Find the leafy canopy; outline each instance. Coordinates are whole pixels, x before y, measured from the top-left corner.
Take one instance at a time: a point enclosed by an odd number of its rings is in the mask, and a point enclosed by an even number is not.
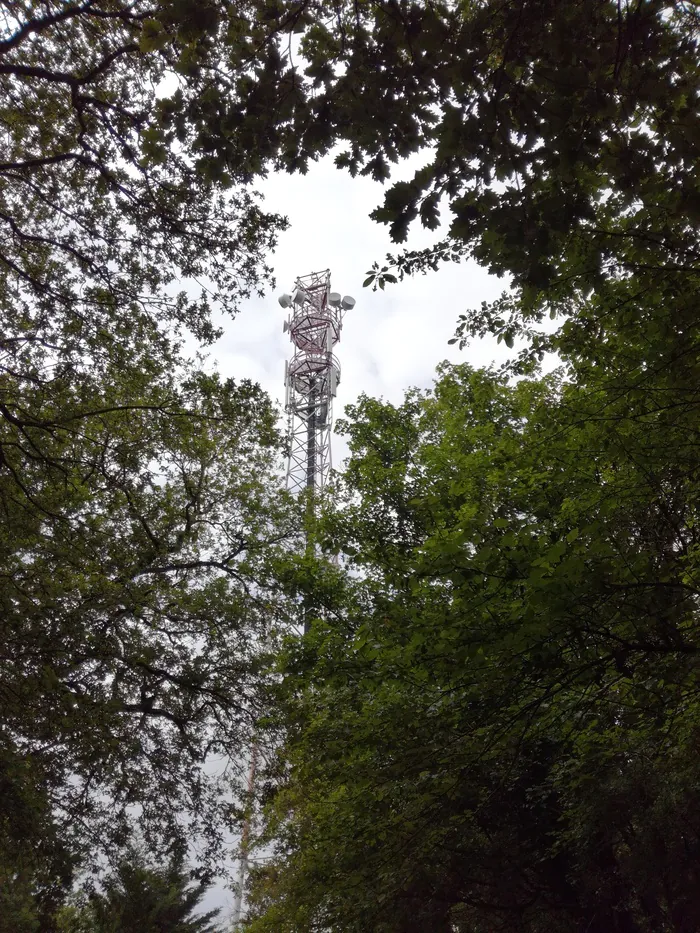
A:
[[[641,273],[666,282],[692,273],[697,262],[698,183],[697,166],[700,150],[698,15],[696,4],[660,0],[620,3],[609,0],[532,0],[416,3],[411,0],[328,4],[292,0],[259,6],[255,24],[248,27],[246,48],[256,48],[256,68],[237,84],[230,106],[240,140],[259,127],[263,110],[268,116],[264,154],[290,172],[305,171],[310,161],[334,149],[338,166],[388,182],[385,199],[372,216],[388,226],[395,242],[404,242],[414,221],[435,230],[444,219],[449,233],[433,249],[407,252],[372,270],[367,281],[382,285],[400,275],[470,254],[496,273],[511,276],[529,315],[597,287],[607,277]],[[391,181],[393,165],[418,152],[424,163],[408,181]]]
[[[0,118],[5,136],[0,174],[3,201],[0,216],[0,295],[5,313],[3,336],[8,349],[32,346],[29,340],[78,351],[97,343],[105,333],[125,341],[132,326],[163,322],[187,326],[202,339],[211,339],[210,303],[234,312],[241,298],[260,288],[270,273],[265,261],[283,219],[262,212],[255,197],[239,184],[251,176],[243,164],[212,155],[206,127],[219,124],[215,96],[226,91],[223,35],[235,15],[221,3],[88,0],[81,3],[23,1],[4,6],[0,20]],[[199,287],[178,291],[186,279]]]
[[[513,930],[680,931],[697,925],[699,907],[693,879],[700,853],[700,824],[691,788],[698,782],[697,457],[697,356],[687,355],[675,365],[639,374],[640,392],[619,391],[618,372],[600,370],[583,384],[552,377],[509,385],[504,377],[462,366],[442,369],[433,393],[409,393],[400,407],[366,398],[350,409],[345,427],[353,453],[343,480],[344,495],[326,519],[326,545],[346,555],[348,583],[337,592],[333,618],[318,621],[305,646],[288,648],[288,775],[268,811],[277,860],[259,875],[252,931],[309,929],[322,931]]]
[[[21,0],[0,10],[0,116],[4,142],[0,166],[0,603],[0,782],[8,791],[0,805],[1,860],[18,885],[22,875],[22,840],[43,840],[47,878],[68,883],[73,856],[122,843],[130,817],[140,817],[153,842],[205,831],[208,859],[240,816],[203,765],[210,753],[239,758],[262,702],[257,655],[268,627],[268,603],[274,599],[275,546],[294,533],[294,518],[277,490],[275,412],[259,387],[214,376],[182,355],[184,334],[206,343],[217,334],[212,311],[234,312],[241,300],[270,279],[266,258],[284,221],[262,212],[257,197],[244,186],[252,171],[239,160],[212,156],[207,127],[220,124],[213,98],[233,80],[222,36],[236,24],[238,13],[219,3]]]

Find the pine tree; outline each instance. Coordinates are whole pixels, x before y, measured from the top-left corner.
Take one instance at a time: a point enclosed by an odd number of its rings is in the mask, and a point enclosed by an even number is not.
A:
[[[182,855],[176,853],[164,867],[155,867],[136,849],[132,849],[122,859],[113,873],[104,880],[102,892],[94,894],[89,907],[94,933],[216,933],[221,929],[215,922],[220,910],[197,913],[208,887],[206,881],[193,882]]]

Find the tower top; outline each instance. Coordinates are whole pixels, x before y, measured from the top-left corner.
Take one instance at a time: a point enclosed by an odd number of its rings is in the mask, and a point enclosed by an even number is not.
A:
[[[326,486],[332,465],[331,453],[332,405],[340,379],[340,365],[333,351],[340,339],[344,314],[355,306],[354,298],[331,291],[330,270],[325,270],[297,278],[293,292],[280,295],[279,303],[289,314],[283,325],[284,332],[288,332],[294,349],[291,359],[285,363],[285,410],[288,416],[288,451],[287,488],[295,493],[307,489],[321,493]]]

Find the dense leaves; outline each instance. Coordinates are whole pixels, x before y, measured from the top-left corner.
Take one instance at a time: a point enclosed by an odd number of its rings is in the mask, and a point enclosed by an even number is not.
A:
[[[40,2],[4,3],[0,23],[0,115],[4,136],[0,178],[0,297],[4,309],[3,334],[6,352],[25,348],[93,345],[106,330],[115,339],[135,322],[168,320],[183,323],[201,337],[211,337],[210,299],[229,310],[266,280],[265,258],[282,220],[262,213],[252,194],[231,184],[249,172],[209,158],[204,126],[217,115],[207,109],[216,87],[222,46],[217,40],[223,12],[218,4],[136,2],[86,0],[82,3]],[[197,280],[199,294],[182,289],[183,279]],[[168,27],[157,27],[152,17],[160,10]]]
[[[184,358],[181,343],[187,333],[206,343],[216,334],[212,311],[235,311],[240,301],[270,278],[266,258],[283,220],[262,212],[254,195],[240,185],[251,173],[241,164],[227,171],[207,154],[208,92],[217,87],[227,12],[218,4],[26,1],[0,8],[0,114],[4,145],[0,165],[0,604],[0,761],[3,897],[15,898],[17,910],[69,882],[74,855],[120,843],[130,817],[140,819],[156,841],[205,830],[207,859],[236,820],[235,796],[222,797],[205,762],[209,754],[239,758],[261,703],[256,657],[268,627],[275,545],[292,534],[292,520],[277,493],[275,413],[259,387],[214,376]]]
[[[209,795],[201,766],[208,752],[240,753],[257,712],[256,645],[266,632],[275,544],[293,534],[292,519],[274,499],[276,480],[272,471],[273,414],[259,390],[244,383],[238,386],[195,374],[180,385],[152,384],[145,393],[132,383],[101,399],[81,399],[79,381],[63,391],[54,383],[50,417],[41,418],[36,403],[27,411],[16,398],[1,441],[7,464],[0,488],[2,514],[2,744],[4,756],[28,755],[37,780],[77,832],[105,819],[115,832],[129,805],[140,804],[145,818],[174,832],[184,812],[200,813],[216,839],[223,829],[221,812]]]
[[[35,933],[39,930],[52,930],[51,920],[70,888],[76,856],[69,848],[57,828],[49,799],[37,781],[30,760],[20,759],[3,748],[0,787],[3,802],[0,811],[0,930],[4,933]]]
[[[267,120],[262,156],[291,171],[305,171],[309,161],[335,148],[337,165],[390,183],[394,164],[418,152],[423,163],[411,179],[392,182],[374,218],[389,225],[393,239],[403,243],[413,222],[434,230],[446,220],[449,234],[428,251],[409,251],[383,267],[376,263],[366,282],[382,285],[407,272],[433,268],[440,262],[471,254],[495,272],[510,276],[522,293],[529,315],[581,291],[586,295],[608,276],[643,272],[656,279],[692,272],[697,261],[699,123],[698,14],[694,3],[653,0],[626,3],[597,0],[540,0],[416,3],[409,0],[328,4],[292,1],[261,5],[240,49],[256,49],[256,67],[237,83],[230,113],[236,128],[230,138],[245,141]]]
[[[260,913],[251,930],[417,930],[691,930],[697,925],[699,908],[694,879],[700,856],[700,816],[693,792],[698,780],[697,584],[697,360],[688,356],[651,376],[638,370],[639,394],[617,388],[618,372],[588,373],[585,386],[554,377],[510,386],[500,377],[462,367],[443,370],[432,395],[410,394],[399,408],[365,398],[346,423],[353,454],[345,478],[345,505],[328,519],[328,543],[349,555],[356,596],[345,595],[344,622],[318,623],[304,652],[293,649],[288,660],[292,692],[291,781],[274,803],[279,861],[259,882]],[[670,387],[675,378],[686,380],[684,395]]]
[[[216,933],[223,927],[215,922],[220,910],[201,911],[201,902],[207,892],[207,883],[193,882],[182,855],[176,852],[171,854],[161,866],[148,861],[138,849],[131,847],[122,856],[114,870],[105,877],[99,891],[93,891],[89,898],[77,898],[76,903],[67,905],[60,911],[58,922],[60,933]]]

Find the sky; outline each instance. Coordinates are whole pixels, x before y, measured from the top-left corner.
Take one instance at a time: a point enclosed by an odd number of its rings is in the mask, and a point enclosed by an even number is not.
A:
[[[382,201],[384,186],[367,178],[352,178],[347,171],[335,169],[331,156],[312,166],[307,176],[273,174],[257,187],[265,197],[264,208],[287,216],[291,227],[281,235],[271,263],[277,283],[274,293],[245,302],[235,320],[224,322],[225,334],[212,349],[212,362],[224,376],[247,377],[261,384],[281,406],[284,399],[284,363],[292,354],[292,345],[281,327],[287,314],[276,301],[282,292],[291,292],[296,277],[330,268],[333,290],[354,296],[357,305],[346,314],[340,344],[334,349],[342,367],[334,413],[336,419],[363,392],[398,404],[409,386],[429,387],[432,383],[436,367],[442,360],[484,365],[505,360],[508,350],[492,338],[479,341],[462,351],[446,343],[453,334],[459,312],[497,298],[508,285],[472,262],[443,265],[439,271],[417,276],[377,292],[361,286],[373,262],[383,260],[387,252],[401,250],[390,240],[387,227],[370,220],[369,213]],[[440,231],[425,231],[415,226],[406,245],[413,249],[428,245],[440,237]],[[348,453],[342,436],[333,439],[333,464],[337,468]],[[418,165],[401,165],[394,178],[409,177]]]
[[[271,263],[278,285],[273,293],[244,302],[237,318],[223,322],[225,333],[211,350],[210,364],[225,376],[256,381],[282,406],[284,395],[284,363],[292,354],[292,344],[281,328],[288,313],[278,303],[278,295],[292,291],[296,277],[330,268],[332,289],[356,298],[356,306],[345,315],[341,341],[334,351],[341,364],[341,379],[335,404],[335,419],[363,392],[399,404],[407,388],[431,386],[437,365],[444,360],[481,366],[503,362],[511,351],[491,337],[477,342],[462,351],[447,342],[454,332],[458,315],[466,309],[497,298],[509,284],[471,262],[445,264],[437,271],[411,278],[378,292],[361,286],[372,263],[399,249],[389,239],[388,228],[371,221],[368,214],[383,200],[383,185],[367,178],[355,178],[335,168],[331,156],[312,166],[306,176],[273,174],[257,187],[265,197],[264,208],[287,216],[291,227],[281,235]],[[230,918],[234,897],[221,883],[208,893],[205,908],[222,907],[222,918]],[[428,245],[440,237],[440,231],[429,232],[415,226],[406,245],[413,249]],[[333,438],[333,465],[339,468],[348,452],[343,437]],[[401,165],[393,178],[408,178],[420,163]]]

